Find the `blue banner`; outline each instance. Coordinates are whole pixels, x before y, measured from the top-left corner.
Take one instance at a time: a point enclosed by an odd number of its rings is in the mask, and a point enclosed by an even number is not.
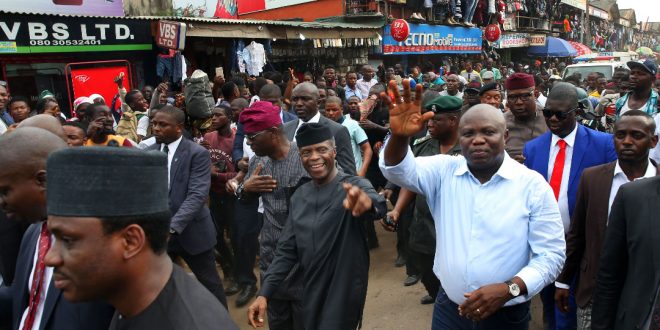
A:
[[[392,38],[389,25],[385,26],[383,40],[383,55],[427,54],[446,53],[480,53],[482,46],[482,31],[478,28],[456,27],[440,25],[416,24],[409,24],[410,30],[410,34],[406,40],[402,42],[397,42]]]

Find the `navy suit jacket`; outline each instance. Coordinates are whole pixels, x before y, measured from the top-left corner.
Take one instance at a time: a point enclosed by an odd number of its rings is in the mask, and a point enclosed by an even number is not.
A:
[[[575,141],[575,145],[573,150],[567,194],[569,210],[569,215],[572,216],[576,203],[578,185],[582,174],[583,170],[589,167],[605,164],[613,161],[617,159],[616,151],[614,147],[613,138],[611,134],[595,131],[578,124]],[[538,172],[548,181],[548,166],[551,147],[552,133],[549,131],[542,135],[526,143],[523,150],[523,155],[525,158],[525,166]]]
[[[63,298],[61,291],[55,287],[52,278],[46,296],[44,308],[39,330],[107,330],[115,310],[110,305],[101,302],[72,303]],[[21,242],[14,280],[12,286],[0,288],[0,326],[10,324],[14,330],[18,329],[23,314],[29,303],[29,294],[28,283],[32,269],[35,252],[41,229],[41,222],[29,226]]]
[[[186,252],[195,255],[211,249],[216,245],[216,230],[206,203],[209,193],[211,182],[211,164],[209,152],[203,147],[184,137],[177,148],[170,167],[169,207],[172,215],[170,227],[178,233],[178,241]],[[148,148],[148,150],[160,150],[162,144],[156,144]]]
[[[237,164],[243,157],[243,145],[245,134],[243,129],[243,125],[239,122],[237,126],[233,147],[232,156],[234,163]],[[298,118],[296,115],[290,112],[282,110],[283,123],[286,123],[290,121],[297,120]]]

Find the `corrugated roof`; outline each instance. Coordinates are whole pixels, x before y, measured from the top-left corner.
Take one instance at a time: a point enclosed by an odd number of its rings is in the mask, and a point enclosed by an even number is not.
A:
[[[17,14],[51,16],[64,17],[97,18],[127,19],[134,20],[167,20],[187,22],[208,23],[235,25],[240,25],[244,24],[251,25],[282,26],[316,29],[371,29],[382,28],[382,26],[375,26],[371,24],[362,24],[342,22],[314,22],[292,21],[255,20],[247,19],[226,19],[212,18],[190,17],[162,16],[98,16],[80,15],[58,14],[45,14],[21,12],[12,12],[0,10],[0,13],[11,14]]]
[[[611,8],[615,3],[616,5],[616,0],[589,0],[589,5],[606,11],[609,12]]]
[[[636,19],[635,10],[631,8],[632,9],[620,9],[619,12],[620,13],[620,17],[633,22],[636,22]]]

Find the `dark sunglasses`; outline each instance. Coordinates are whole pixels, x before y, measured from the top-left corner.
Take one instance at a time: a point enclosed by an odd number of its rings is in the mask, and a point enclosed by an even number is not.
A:
[[[529,101],[533,94],[533,92],[528,92],[530,93],[516,94],[508,94],[507,97],[508,102],[514,103],[515,102],[519,99],[520,99],[524,102]]]
[[[573,109],[566,111],[555,111],[548,109],[544,109],[542,110],[544,117],[549,119],[553,116],[556,116],[558,120],[563,120],[567,118],[568,118],[569,114],[576,111],[577,109],[578,108],[573,108]]]
[[[252,141],[258,136],[270,130],[268,129],[252,134],[246,134],[245,136],[248,140]]]

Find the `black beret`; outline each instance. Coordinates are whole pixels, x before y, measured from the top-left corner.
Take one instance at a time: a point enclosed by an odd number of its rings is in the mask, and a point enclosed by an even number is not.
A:
[[[118,217],[151,215],[169,212],[167,161],[167,155],[159,151],[148,152],[126,148],[88,147],[65,149],[52,153],[47,160],[47,207],[48,215],[76,217]]]
[[[317,123],[308,123],[302,125],[298,130],[295,137],[296,139],[296,143],[298,147],[303,147],[323,142],[324,141],[332,139],[333,135],[329,127],[323,124]]]
[[[486,92],[492,90],[499,90],[499,86],[498,84],[493,82],[494,83],[489,83],[482,86],[479,92],[479,95],[483,95]]]

